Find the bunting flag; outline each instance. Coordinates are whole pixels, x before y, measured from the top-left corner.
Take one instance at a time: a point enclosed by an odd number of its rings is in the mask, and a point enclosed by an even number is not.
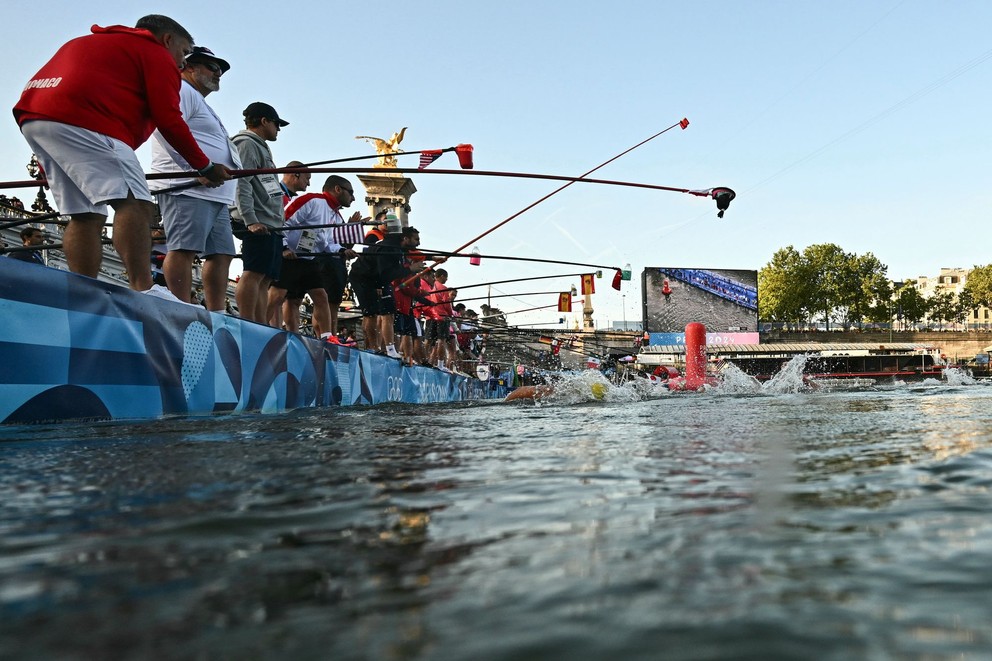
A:
[[[595,293],[594,274],[586,274],[581,276],[581,291],[582,295],[589,295]]]
[[[341,244],[362,244],[364,241],[365,233],[364,226],[359,222],[354,223],[348,223],[331,228],[331,234],[335,242]]]
[[[621,285],[623,274],[621,270],[617,269],[613,278],[612,287],[616,290],[621,291]]]
[[[563,292],[559,294],[558,311],[560,312],[571,312],[571,294],[568,292]]]
[[[419,169],[423,169],[430,165],[442,155],[443,150],[425,150],[420,153]]]
[[[680,120],[679,124],[682,130],[685,130],[688,126],[690,121],[686,118],[682,118],[684,119]]]

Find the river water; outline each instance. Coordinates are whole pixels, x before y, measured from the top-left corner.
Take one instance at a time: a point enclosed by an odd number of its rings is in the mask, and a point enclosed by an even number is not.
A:
[[[586,376],[567,383],[543,402],[374,407],[204,419],[0,429],[0,657],[20,659],[625,659],[978,659],[992,655],[992,434],[988,422],[992,388],[963,377],[947,381],[806,391],[794,380],[760,388],[742,378],[701,394],[669,394],[644,386],[611,388],[602,402],[590,396]]]

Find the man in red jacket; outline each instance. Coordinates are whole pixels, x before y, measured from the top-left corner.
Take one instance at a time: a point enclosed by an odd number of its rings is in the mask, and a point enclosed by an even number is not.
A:
[[[115,211],[113,242],[125,265],[132,289],[172,298],[164,288],[153,289],[149,264],[151,243],[149,229],[155,211],[142,169],[134,151],[157,129],[197,172],[199,183],[213,187],[231,178],[227,169],[205,157],[184,121],[179,106],[180,69],[193,46],[193,39],[179,23],[165,16],[148,15],[138,21],[134,29],[125,26],[91,27],[92,34],[68,41],[28,83],[12,113],[42,166],[60,212],[71,217],[62,240],[71,271],[96,278],[102,259],[102,232],[109,204]]]

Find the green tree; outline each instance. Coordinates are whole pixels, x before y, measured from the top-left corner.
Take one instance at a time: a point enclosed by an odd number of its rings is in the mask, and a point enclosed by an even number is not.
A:
[[[799,324],[807,320],[804,302],[807,295],[806,287],[807,283],[804,278],[805,267],[802,255],[791,246],[776,251],[769,263],[760,270],[758,275],[759,297],[759,317],[763,320]]]
[[[846,308],[845,321],[848,326],[856,324],[860,327],[866,321],[881,322],[890,318],[889,310],[892,293],[891,284],[887,277],[887,266],[883,264],[871,252],[864,255],[849,255],[844,266],[843,280],[844,284],[841,293],[841,305]]]
[[[975,307],[982,306],[992,309],[992,265],[986,265],[984,266],[976,266],[969,272],[964,289],[970,295]]]
[[[811,316],[819,312],[823,314],[827,331],[830,327],[830,323],[838,307],[842,305],[844,287],[850,282],[846,275],[848,262],[851,257],[835,244],[817,244],[807,247],[803,252],[803,257],[806,263],[807,275],[811,284],[807,301],[807,308]]]
[[[910,283],[906,283],[900,288],[896,294],[896,317],[914,324],[919,323],[927,313],[927,303],[915,286]]]
[[[955,314],[954,321],[965,325],[967,331],[967,323],[969,318],[973,311],[977,311],[978,304],[975,302],[973,294],[965,287],[961,292],[957,294]]]
[[[927,315],[930,320],[937,322],[938,329],[942,329],[945,322],[952,320],[955,316],[955,297],[953,293],[939,287],[927,300],[928,313]]]

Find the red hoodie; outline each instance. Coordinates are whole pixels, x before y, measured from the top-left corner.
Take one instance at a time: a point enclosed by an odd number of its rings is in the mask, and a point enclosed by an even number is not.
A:
[[[13,111],[19,125],[34,120],[48,120],[80,127],[118,139],[135,149],[145,142],[156,128],[191,166],[198,169],[205,167],[209,161],[197,144],[182,116],[179,104],[180,73],[170,52],[148,30],[119,26],[100,27],[93,25],[92,34],[68,41],[29,81]]]

